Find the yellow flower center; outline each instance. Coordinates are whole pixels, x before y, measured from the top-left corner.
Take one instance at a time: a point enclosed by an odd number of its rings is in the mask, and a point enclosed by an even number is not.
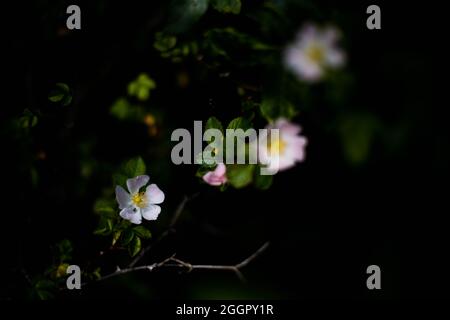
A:
[[[325,51],[323,47],[323,46],[316,44],[311,44],[308,49],[307,48],[306,54],[309,58],[311,60],[317,63],[321,63],[324,60],[325,56]]]
[[[284,153],[284,151],[286,147],[286,142],[279,138],[277,139],[270,139],[268,147],[269,152],[271,156],[279,155],[280,154]]]
[[[135,206],[140,207],[138,208],[143,208],[146,206],[147,202],[144,191],[140,193],[137,193],[133,195],[132,194],[131,200]]]

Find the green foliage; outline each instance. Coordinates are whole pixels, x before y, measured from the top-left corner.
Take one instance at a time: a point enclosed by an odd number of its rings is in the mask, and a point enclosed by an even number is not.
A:
[[[270,122],[275,120],[281,117],[288,119],[292,119],[293,117],[297,115],[298,111],[297,111],[295,106],[290,102],[284,99],[274,98],[269,96],[265,96],[262,100],[260,106],[260,111],[262,116]]]
[[[207,121],[205,127],[205,131],[209,129],[216,129],[220,130],[223,134],[223,127],[221,122],[215,117],[210,117]]]
[[[257,166],[257,167],[254,172],[254,180],[253,182],[255,187],[261,190],[266,190],[270,188],[272,184],[273,180],[273,175],[261,175],[260,172],[260,166]]]
[[[153,46],[155,49],[161,52],[166,52],[175,47],[177,43],[177,39],[176,36],[171,35],[167,35],[161,32],[157,32],[155,36],[155,40]]]
[[[69,239],[65,239],[56,244],[57,253],[59,258],[60,263],[61,262],[66,262],[71,260],[72,259],[72,255],[73,249],[72,244]]]
[[[134,233],[138,236],[144,239],[150,239],[151,237],[151,233],[148,229],[143,226],[138,226],[134,228],[133,229]]]
[[[196,41],[178,41],[177,37],[171,34],[167,34],[163,32],[158,32],[155,36],[155,40],[153,46],[157,50],[158,50],[163,58],[170,58],[172,62],[177,63],[182,61],[182,60],[190,55],[196,55],[198,52],[198,45]]]
[[[113,218],[116,216],[116,209],[115,211],[116,204],[115,200],[114,200],[110,198],[101,198],[96,201],[94,205],[94,212],[102,216]]]
[[[61,105],[65,106],[69,105],[72,101],[72,97],[70,89],[68,85],[64,83],[56,83],[55,88],[49,93],[48,98],[51,102],[57,102],[61,103]]]
[[[129,177],[135,177],[140,175],[144,175],[146,172],[146,167],[145,163],[141,157],[136,157],[129,160],[125,163],[124,169],[124,173]]]
[[[146,172],[146,167],[145,163],[142,158],[139,156],[129,160],[122,164],[118,171],[113,175],[113,180],[115,185],[119,185],[125,188],[126,186],[126,180],[140,175],[144,175]]]
[[[168,23],[166,27],[165,32],[171,34],[178,34],[188,30],[195,23],[202,17],[207,10],[208,6],[208,0],[174,0],[172,3],[171,9],[169,13]]]
[[[119,230],[114,231],[113,233],[112,242],[112,246],[114,246],[121,236],[122,234],[122,230],[119,229]]]
[[[137,121],[141,121],[145,115],[145,111],[143,107],[139,105],[135,105],[130,103],[126,98],[122,97],[116,100],[113,104],[110,109],[110,114],[116,118],[120,120]]]
[[[205,173],[215,167],[216,165],[214,157],[211,157],[210,148],[222,148],[223,141],[215,141],[213,137],[207,140],[208,145],[208,149],[206,149],[197,155],[196,156],[196,163],[202,165],[197,172],[197,177]],[[210,117],[207,121],[205,125],[205,131],[211,129],[215,129],[220,130],[223,135],[223,127],[221,122],[215,117]],[[215,154],[214,150],[212,150],[212,153]]]
[[[242,117],[238,117],[234,119],[228,124],[227,129],[231,129],[235,130],[237,129],[241,129],[245,131],[248,129],[252,128],[252,123],[248,120]]]
[[[136,98],[141,101],[147,101],[150,95],[150,91],[156,88],[156,84],[154,80],[149,77],[147,73],[141,73],[135,80],[129,83],[128,88],[128,95]]]
[[[94,232],[94,234],[99,235],[105,236],[111,234],[113,230],[113,223],[112,219],[104,217],[101,217],[97,228]]]
[[[125,246],[127,246],[133,239],[135,235],[134,231],[130,228],[128,228],[122,233],[122,237],[121,244]]]
[[[255,169],[256,165],[246,164],[235,164],[227,166],[227,172],[228,182],[234,187],[238,189],[245,187],[252,183],[253,177],[253,173]]]
[[[122,98],[117,99],[112,106],[110,110],[110,113],[118,119],[123,120],[124,120],[130,117],[130,104],[127,99],[122,97]]]
[[[55,292],[57,288],[55,282],[45,279],[38,279],[34,285],[33,290],[34,288],[34,293],[40,301],[41,300],[46,300],[53,299],[54,297],[54,292]]]
[[[138,122],[142,122],[147,114],[145,108],[140,104],[135,104],[130,102],[127,98],[123,97],[119,97],[112,105],[110,109],[110,114],[114,117],[120,120],[133,121]],[[156,84],[154,80],[149,77],[147,73],[141,73],[135,80],[129,83],[127,88],[127,92],[130,97],[135,97],[139,101],[143,102],[149,99],[151,91],[156,88]]]
[[[36,126],[38,122],[38,117],[32,112],[28,109],[25,109],[23,113],[18,120],[18,124],[20,128],[27,129],[29,129]]]
[[[265,59],[269,56],[266,52],[274,50],[273,46],[267,44],[256,37],[246,33],[239,31],[232,27],[225,28],[215,28],[205,31],[203,45],[207,54],[218,64],[221,59],[231,63],[244,66],[249,65],[265,64]],[[248,58],[246,59],[242,59],[242,55]]]
[[[99,267],[95,269],[89,276],[92,280],[99,280],[101,277],[101,268]]]
[[[349,162],[354,165],[360,165],[366,161],[369,155],[373,140],[374,140],[376,132],[379,126],[378,120],[373,115],[367,114],[356,114],[344,117],[339,120],[338,129],[341,139],[344,155]]]
[[[135,236],[130,243],[128,247],[128,249],[130,256],[134,257],[135,256],[140,252],[142,244],[140,238]]]
[[[220,11],[218,12],[226,13],[239,14],[241,10],[241,0],[211,0],[211,4],[215,10]]]

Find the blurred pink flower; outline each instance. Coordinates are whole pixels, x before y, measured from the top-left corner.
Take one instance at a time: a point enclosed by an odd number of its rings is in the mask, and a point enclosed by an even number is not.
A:
[[[333,27],[328,27],[321,30],[314,25],[308,24],[301,29],[297,36],[296,40],[290,45],[286,49],[284,53],[284,61],[287,68],[293,72],[301,80],[309,82],[317,82],[323,77],[327,69],[335,69],[344,65],[346,58],[345,53],[337,47],[336,43],[339,39],[339,31]]]
[[[285,170],[291,168],[298,162],[302,162],[305,157],[305,148],[307,144],[307,139],[303,136],[300,135],[301,127],[282,118],[280,118],[274,123],[265,127],[268,129],[279,129],[279,134],[278,139],[272,136],[268,136],[262,137],[258,151],[258,156],[261,163],[266,165],[268,170],[276,172]]]
[[[208,184],[214,186],[219,186],[226,183],[227,181],[226,172],[226,168],[225,164],[221,163],[219,163],[215,169],[214,171],[211,171],[207,173],[203,176],[203,180]]]

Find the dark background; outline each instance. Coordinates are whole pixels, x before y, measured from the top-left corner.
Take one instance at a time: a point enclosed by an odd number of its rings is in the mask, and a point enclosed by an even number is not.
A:
[[[7,102],[2,108],[4,199],[1,242],[2,250],[1,299],[27,298],[27,285],[23,270],[32,276],[41,273],[52,261],[52,244],[65,238],[71,239],[75,248],[74,264],[84,265],[104,244],[102,239],[91,234],[97,222],[91,208],[103,189],[111,185],[111,171],[129,156],[143,154],[151,179],[165,191],[167,197],[159,223],[151,225],[155,235],[162,231],[183,195],[200,191],[200,195],[189,204],[179,223],[178,231],[147,257],[146,262],[157,261],[173,253],[193,263],[231,264],[240,261],[267,240],[271,241],[270,249],[244,270],[248,283],[243,285],[233,274],[201,272],[186,275],[171,271],[124,276],[92,286],[79,293],[63,294],[61,298],[324,298],[388,298],[447,297],[447,258],[448,226],[444,218],[447,212],[449,149],[444,105],[437,106],[434,90],[441,81],[435,76],[445,62],[436,52],[445,40],[439,14],[443,8],[439,4],[415,5],[409,2],[377,1],[382,11],[382,30],[369,31],[365,26],[367,1],[346,2],[314,1],[323,19],[333,21],[344,31],[344,48],[348,51],[352,85],[345,108],[336,111],[323,101],[324,87],[313,88],[315,108],[308,108],[296,118],[309,140],[306,161],[289,171],[278,174],[271,189],[263,192],[252,189],[219,191],[198,183],[194,167],[172,165],[169,159],[171,130],[179,127],[192,128],[194,120],[204,120],[213,115],[229,121],[240,112],[232,83],[212,73],[202,73],[203,67],[191,61],[175,65],[161,58],[152,48],[153,36],[166,22],[170,4],[163,2],[81,2],[82,30],[64,34],[67,2],[40,1],[14,5],[7,12],[6,61]],[[152,107],[163,123],[159,137],[147,138],[145,126],[121,122],[109,116],[108,110],[115,99],[125,93],[126,85],[141,72],[147,72],[156,80],[158,88],[151,97]],[[371,145],[369,157],[357,165],[346,161],[334,120],[361,112],[375,115],[383,126]],[[44,116],[26,139],[12,131],[9,121],[20,115],[25,108],[39,109]],[[46,98],[55,82],[67,82],[73,90],[74,101],[69,108],[55,108]],[[382,291],[369,291],[366,287],[366,267],[372,264],[380,265],[382,272]],[[228,24],[228,18],[208,16],[187,33],[193,35],[206,24]],[[294,26],[300,27],[305,20],[295,2],[288,14]],[[80,176],[83,156],[94,162],[94,173],[88,179]],[[191,75],[190,85],[186,88],[176,87],[176,76],[181,70]],[[29,166],[35,166],[39,174],[38,188],[32,187],[29,176]],[[104,270],[112,271],[117,262],[125,257],[105,257]],[[249,82],[257,81],[261,75],[257,69],[241,71]],[[250,31],[255,27],[232,16],[230,23]],[[296,31],[295,27],[278,42],[286,43]],[[258,6],[258,1],[243,1],[243,7]],[[45,161],[36,158],[42,149],[46,155]],[[91,145],[87,155],[82,150],[85,145]]]

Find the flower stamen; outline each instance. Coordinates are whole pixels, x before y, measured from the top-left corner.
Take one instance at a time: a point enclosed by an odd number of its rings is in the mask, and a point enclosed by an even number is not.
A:
[[[268,145],[268,149],[269,153],[271,156],[283,154],[286,148],[286,142],[280,138],[274,140],[272,139],[271,138]]]
[[[137,193],[133,195],[132,194],[131,200],[136,207],[142,208],[146,207],[147,201],[145,197],[145,193],[143,192],[139,192],[141,193]]]

